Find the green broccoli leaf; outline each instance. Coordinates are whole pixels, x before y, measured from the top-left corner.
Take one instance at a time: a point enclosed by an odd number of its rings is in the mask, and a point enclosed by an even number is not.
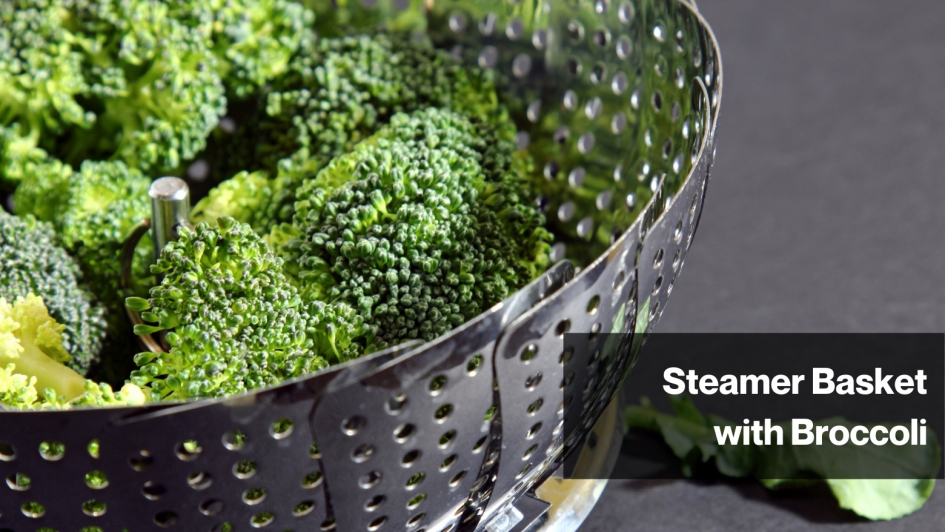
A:
[[[828,485],[841,506],[871,520],[889,520],[907,515],[921,508],[931,494],[940,465],[940,448],[934,433],[929,433],[929,444],[925,446],[878,446],[874,445],[814,446],[792,445],[787,436],[784,445],[721,445],[717,443],[714,427],[735,426],[731,422],[712,414],[702,415],[688,396],[669,397],[676,415],[660,412],[645,398],[637,405],[629,406],[626,411],[626,426],[660,433],[675,455],[683,460],[683,473],[690,477],[697,468],[713,465],[724,476],[757,478],[768,489],[784,489],[805,486],[819,478]],[[832,418],[814,422],[816,426],[856,425],[841,418]],[[778,423],[786,435],[791,433],[791,422]],[[890,479],[859,478],[884,475]]]

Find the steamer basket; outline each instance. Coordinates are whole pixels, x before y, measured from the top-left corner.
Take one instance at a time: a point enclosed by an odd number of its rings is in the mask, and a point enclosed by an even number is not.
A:
[[[502,96],[518,126],[520,147],[530,149],[550,192],[537,198],[557,236],[554,268],[508,300],[443,337],[426,344],[406,344],[272,388],[222,400],[129,408],[0,413],[0,510],[0,531],[133,531],[315,530],[438,532],[462,530],[518,531],[532,522],[508,518],[529,503],[522,497],[551,476],[584,441],[629,371],[643,340],[662,314],[699,222],[713,156],[721,86],[721,66],[716,41],[692,2],[669,0],[498,0],[471,2],[452,0],[337,0],[338,5],[319,13],[319,32],[389,28],[424,32],[461,62],[496,71]],[[563,332],[588,332],[593,349],[564,352]],[[629,332],[621,345],[603,344],[603,332]],[[16,474],[30,477],[28,490],[16,483]]]

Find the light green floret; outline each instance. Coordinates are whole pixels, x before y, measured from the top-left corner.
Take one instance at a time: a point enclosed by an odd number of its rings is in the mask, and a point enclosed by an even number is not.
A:
[[[162,283],[151,290],[150,299],[129,298],[129,306],[142,312],[143,320],[155,324],[136,326],[136,334],[165,332],[171,348],[169,354],[141,353],[135,359],[140,368],[132,374],[132,382],[149,389],[154,399],[177,399],[227,396],[314,372],[327,366],[329,358],[342,359],[348,356],[355,338],[370,337],[370,331],[362,318],[342,305],[306,304],[282,272],[282,260],[274,255],[263,240],[247,224],[240,224],[231,218],[220,218],[215,225],[200,222],[194,230],[182,230],[179,240],[168,245],[151,271],[164,276]]]

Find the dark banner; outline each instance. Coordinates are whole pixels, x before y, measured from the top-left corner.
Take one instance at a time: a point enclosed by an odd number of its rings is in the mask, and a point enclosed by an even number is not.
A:
[[[648,337],[619,393],[627,406],[623,413],[626,433],[610,479],[670,479],[721,475],[765,479],[773,483],[816,478],[845,479],[920,479],[943,478],[941,441],[945,434],[945,334],[653,334]],[[574,359],[585,360],[618,355],[600,346],[628,346],[633,343],[625,335],[607,335],[565,334],[564,352],[574,351]],[[583,420],[581,401],[568,400],[565,390],[565,429],[569,419]],[[571,478],[587,478],[572,455],[564,473]],[[606,382],[591,376],[585,382]]]

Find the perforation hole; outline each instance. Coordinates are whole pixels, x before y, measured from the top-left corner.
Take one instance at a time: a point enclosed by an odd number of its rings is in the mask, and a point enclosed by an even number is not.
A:
[[[475,354],[468,362],[466,368],[467,373],[471,376],[476,375],[483,362],[483,358],[481,354]]]
[[[30,488],[31,482],[29,477],[21,473],[17,473],[7,477],[6,483],[9,488],[14,491],[26,491]]]
[[[520,355],[520,359],[522,362],[527,364],[530,361],[536,356],[538,352],[538,348],[536,344],[528,344],[522,351]]]
[[[364,429],[367,423],[366,419],[361,416],[353,416],[342,421],[342,431],[349,436],[354,436]]]
[[[407,399],[406,395],[402,394],[393,394],[391,398],[388,401],[385,406],[389,414],[394,415],[398,414],[404,407],[407,403]]]
[[[372,532],[377,530],[381,528],[388,520],[387,516],[382,516],[373,520],[368,526],[368,530]]]
[[[589,301],[586,308],[587,313],[592,315],[596,313],[598,309],[600,301],[600,297],[598,295],[594,295]]]
[[[105,514],[108,506],[104,503],[93,499],[87,501],[82,504],[82,512],[91,517],[97,517],[101,516]]]
[[[525,386],[526,390],[531,391],[535,389],[540,383],[542,379],[542,372],[538,372],[526,378],[525,382]]]
[[[286,438],[292,434],[294,426],[293,420],[286,418],[282,418],[273,423],[270,428],[270,435],[275,439],[280,440]]]
[[[65,451],[65,446],[61,442],[55,441],[44,441],[39,446],[39,452],[42,458],[48,461],[57,461],[63,458]]]
[[[477,453],[481,451],[484,447],[488,439],[488,435],[483,435],[474,445],[472,451],[473,453]]]
[[[535,415],[543,404],[543,400],[544,399],[540,398],[533,402],[528,406],[527,411],[528,415]]]
[[[0,461],[8,462],[15,460],[16,456],[16,452],[12,445],[5,442],[0,442]]]
[[[293,509],[293,515],[297,517],[301,517],[307,515],[313,511],[315,506],[314,501],[307,500],[300,503]]]
[[[652,308],[651,306],[648,320],[649,319],[651,321],[655,319],[658,314],[659,310],[660,302],[656,301]]]
[[[695,217],[695,215],[697,206],[698,194],[694,194],[691,205],[689,211],[689,222],[691,226],[693,222]]]
[[[490,69],[495,66],[498,58],[498,50],[493,46],[486,46],[481,52],[478,58],[479,66],[484,69]]]
[[[538,422],[531,427],[530,428],[526,434],[526,439],[531,439],[539,432],[542,427],[542,423]]]
[[[267,526],[274,521],[274,515],[270,512],[262,512],[255,515],[251,518],[250,523],[254,528],[262,528]]]
[[[616,277],[613,283],[613,288],[615,291],[621,288],[625,279],[625,273],[622,269]]]
[[[579,139],[577,145],[579,153],[585,154],[589,153],[594,147],[596,142],[595,137],[593,133],[587,132],[582,135]]]
[[[576,58],[572,57],[567,60],[566,65],[566,71],[573,77],[579,77],[583,70],[583,66],[580,60]]]
[[[606,47],[609,43],[611,39],[611,34],[605,29],[602,28],[594,31],[592,38],[594,42],[598,47],[602,48]]]
[[[267,491],[263,488],[253,488],[245,491],[242,495],[242,499],[245,504],[250,505],[256,505],[261,503],[265,500],[267,496]]]
[[[322,455],[319,450],[317,443],[313,442],[309,449],[309,456],[313,459],[317,460],[322,458]]]
[[[412,490],[416,488],[425,478],[425,473],[421,472],[417,472],[408,479],[405,485],[405,489]]]
[[[155,524],[163,528],[168,528],[176,524],[177,520],[177,515],[173,512],[168,511],[164,511],[155,515],[154,520]]]
[[[672,263],[672,267],[674,270],[678,268],[680,260],[681,250],[677,250],[674,256]]]
[[[257,467],[255,462],[251,460],[242,460],[233,465],[233,474],[239,479],[248,479],[255,475]]]
[[[183,461],[193,461],[199,456],[202,451],[202,448],[196,440],[187,440],[178,445],[175,451],[178,458]]]
[[[149,500],[155,501],[160,499],[166,492],[166,488],[161,484],[152,481],[148,481],[143,485],[142,492],[143,496]]]
[[[376,470],[368,473],[359,478],[359,486],[363,489],[368,489],[372,488],[377,485],[380,481],[382,477],[381,472]]]
[[[332,516],[330,516],[321,523],[320,528],[321,530],[326,531],[333,530],[335,527],[335,518]]]
[[[529,104],[526,112],[526,116],[529,121],[533,123],[537,123],[540,118],[541,104],[541,100],[535,100]]]
[[[520,479],[526,475],[531,468],[531,463],[527,464],[516,474],[515,478],[516,480]]]
[[[442,392],[446,386],[447,382],[447,377],[441,374],[436,376],[431,379],[429,386],[429,390],[430,394],[435,396]]]
[[[404,467],[410,467],[420,458],[421,454],[420,450],[415,449],[408,452],[402,458],[401,465]]]
[[[225,448],[232,451],[240,450],[244,447],[248,439],[245,433],[241,431],[230,431],[225,433],[222,439],[222,442]]]
[[[456,33],[464,32],[467,26],[467,22],[465,16],[460,13],[456,13],[449,17],[448,24],[451,30]]]
[[[301,483],[304,489],[313,489],[317,487],[322,483],[323,477],[320,471],[314,471],[304,476]]]
[[[411,424],[407,423],[399,426],[395,429],[394,434],[394,439],[399,443],[405,443],[412,436],[415,431],[415,426]]]
[[[622,2],[618,7],[618,17],[621,22],[626,25],[630,24],[634,18],[635,10],[633,6],[630,2]]]
[[[660,248],[656,253],[653,260],[653,268],[658,269],[662,264],[663,259],[664,255],[664,249]]]
[[[387,501],[386,496],[380,494],[374,496],[365,503],[364,509],[369,512],[375,511],[382,505]]]
[[[627,123],[627,118],[624,112],[620,111],[620,112],[615,113],[611,121],[611,130],[615,135],[621,133],[626,129]],[[622,165],[618,165],[617,169],[614,174],[614,180],[619,182],[621,179]]]
[[[672,153],[672,140],[668,138],[663,143],[662,151],[662,155],[664,159],[668,159]]]
[[[452,412],[454,408],[452,404],[447,403],[439,407],[436,411],[434,415],[436,422],[441,423],[445,422],[448,418]]]
[[[588,237],[591,233],[593,226],[593,220],[589,215],[579,221],[576,227],[576,232],[579,237],[583,238]]]
[[[512,71],[514,76],[518,78],[525,78],[529,73],[532,66],[532,60],[530,56],[526,54],[520,54],[515,57],[512,63]]]
[[[454,488],[459,485],[459,484],[466,475],[468,471],[464,470],[458,473],[451,478],[448,485],[452,488]]]
[[[361,445],[353,450],[351,456],[352,461],[356,463],[362,463],[367,461],[374,455],[375,449],[372,445],[367,443]]]
[[[622,72],[617,72],[614,76],[611,82],[611,89],[615,95],[619,96],[623,94],[627,89],[629,84],[626,74]]]
[[[145,450],[140,450],[138,456],[136,456],[129,458],[129,464],[132,469],[139,472],[147,470],[152,465],[153,461],[149,452]]]
[[[573,216],[575,211],[575,205],[572,201],[567,201],[559,207],[557,215],[562,222],[566,222],[570,220]]]
[[[559,356],[559,364],[564,365],[568,363],[572,359],[574,354],[574,350],[573,346],[567,346],[562,352]]]
[[[420,514],[416,515],[410,519],[407,523],[407,527],[410,528],[416,527],[422,520],[425,516],[425,512]]]
[[[570,331],[571,324],[570,320],[566,318],[560,321],[556,327],[555,334],[559,337],[563,337],[566,333]]]
[[[566,126],[562,126],[557,129],[553,135],[553,139],[557,144],[562,145],[567,141],[570,136],[570,131]],[[576,106],[576,95],[573,102]],[[572,101],[566,98],[566,102]],[[565,107],[568,107],[567,103],[566,103]]]
[[[544,167],[543,174],[547,179],[552,180],[556,179],[559,174],[560,170],[560,165],[555,161],[549,161]]]
[[[223,510],[225,505],[222,501],[212,499],[206,501],[201,504],[199,508],[201,513],[208,516],[212,516],[219,513]]]
[[[573,20],[567,24],[566,28],[566,32],[570,40],[575,43],[580,42],[584,37],[585,31],[583,25],[577,21]]]
[[[510,40],[515,41],[522,37],[524,30],[524,24],[520,18],[513,18],[509,23],[506,29],[506,35]]]
[[[452,443],[455,438],[456,434],[456,430],[453,429],[449,430],[440,437],[438,441],[438,445],[442,448],[446,448]]]
[[[84,479],[87,486],[92,489],[105,489],[109,484],[107,477],[103,471],[96,470],[90,472],[85,475]]]
[[[45,515],[45,509],[43,505],[37,502],[28,502],[21,505],[21,511],[23,515],[29,518],[35,518],[37,519]]]
[[[659,291],[662,285],[663,280],[663,276],[661,274],[656,280],[654,284],[653,291],[652,290],[653,295],[656,295]]]
[[[565,378],[563,378],[560,387],[563,390],[569,387],[572,383],[575,377],[575,372],[572,371],[567,374]]]
[[[602,83],[606,81],[607,75],[607,70],[606,66],[602,63],[596,63],[592,68],[590,73],[589,78],[592,83],[596,85]]]
[[[213,480],[210,474],[206,472],[194,472],[187,477],[187,482],[194,490],[203,490],[209,488],[212,484]]]

